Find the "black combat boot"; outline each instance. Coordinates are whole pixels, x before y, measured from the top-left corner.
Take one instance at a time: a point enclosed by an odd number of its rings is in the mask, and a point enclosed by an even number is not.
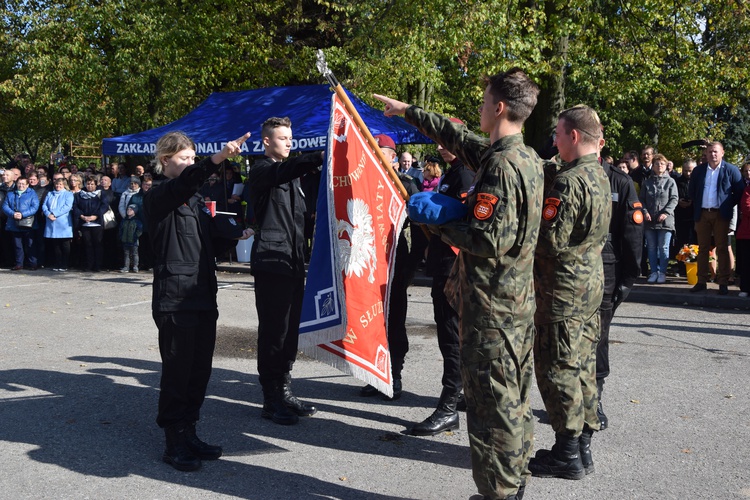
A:
[[[274,380],[262,384],[264,401],[261,417],[270,419],[275,423],[282,425],[295,425],[298,421],[298,416],[289,409],[284,402],[284,391],[283,382],[278,380]]]
[[[166,441],[166,447],[162,458],[164,462],[181,471],[194,471],[201,467],[201,459],[191,451],[187,443],[188,430],[189,424],[182,422],[164,429]]]
[[[591,449],[591,443],[593,434],[593,430],[586,428],[585,427],[579,441],[579,451],[583,468],[584,468],[586,476],[595,472]]]
[[[601,400],[603,391],[604,379],[597,379],[598,394],[597,415],[599,419],[600,423],[600,430],[605,430],[608,426],[608,417],[604,414]]]
[[[456,407],[457,411],[462,412],[466,412],[467,410],[467,406],[465,397],[463,392],[459,392]]]
[[[371,397],[376,395],[380,393],[379,392],[377,388],[376,388],[372,385],[368,384],[360,389],[360,395],[364,397]]]
[[[197,455],[202,460],[215,460],[221,457],[223,451],[220,446],[210,445],[202,441],[196,434],[196,425],[194,421],[188,424],[186,431],[186,443],[190,451]]]
[[[460,393],[451,389],[443,388],[436,410],[425,420],[412,428],[411,434],[417,436],[433,436],[442,432],[447,431],[454,430],[459,428],[459,416],[456,408],[458,397]]]
[[[393,396],[389,397],[383,393],[382,399],[389,401],[394,401],[400,399],[402,392],[402,383],[401,378],[393,378]]]
[[[402,392],[402,384],[401,375],[405,360],[403,358],[399,359],[392,358],[392,364],[391,369],[393,381],[393,396],[389,397],[385,395],[382,395],[382,399],[389,401],[394,401],[400,399]]]
[[[287,373],[284,377],[283,384],[283,401],[287,408],[298,416],[303,417],[311,416],[315,414],[317,410],[313,405],[307,404],[301,401],[296,397],[293,394],[291,390],[291,375]]]
[[[533,476],[542,477],[555,477],[578,480],[582,479],[586,476],[580,456],[579,445],[579,438],[560,434],[556,434],[556,442],[551,450],[539,450],[534,458],[530,459],[529,468]]]

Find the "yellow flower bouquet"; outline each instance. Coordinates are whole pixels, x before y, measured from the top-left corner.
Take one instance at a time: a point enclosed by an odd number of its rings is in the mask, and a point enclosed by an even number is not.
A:
[[[683,262],[696,262],[699,250],[698,245],[684,245],[675,257],[678,261]]]

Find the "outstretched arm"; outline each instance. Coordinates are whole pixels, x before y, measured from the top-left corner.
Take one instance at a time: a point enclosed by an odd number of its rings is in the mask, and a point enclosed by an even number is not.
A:
[[[385,116],[389,116],[404,115],[406,111],[410,106],[409,104],[381,95],[377,94],[373,94],[373,97],[379,100],[385,104],[384,112]]]

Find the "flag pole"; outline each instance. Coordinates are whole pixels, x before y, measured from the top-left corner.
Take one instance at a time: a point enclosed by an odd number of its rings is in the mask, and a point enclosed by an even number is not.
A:
[[[325,76],[337,95],[344,105],[365,137],[372,150],[374,151],[384,169],[404,200],[408,201],[410,196],[390,163],[380,149],[377,143],[343,88],[327,65],[323,51],[320,48],[317,52],[317,59],[316,66],[320,73]]]

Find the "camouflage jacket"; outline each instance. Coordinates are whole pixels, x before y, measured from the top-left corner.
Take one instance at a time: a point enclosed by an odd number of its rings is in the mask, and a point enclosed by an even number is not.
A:
[[[534,269],[537,308],[535,322],[539,324],[554,322],[573,316],[587,316],[593,314],[601,304],[604,282],[601,252],[608,237],[611,212],[611,193],[609,179],[598,162],[596,154],[590,154],[561,166],[554,176],[549,175],[549,163],[544,176],[551,181],[544,202],[539,240],[536,250]]]
[[[463,125],[454,123],[442,116],[411,106],[406,113],[406,119],[421,131],[457,156],[464,164],[477,172],[467,194],[468,213],[465,219],[450,222],[433,229],[444,241],[460,250],[449,276],[445,291],[451,304],[464,320],[481,330],[489,327],[507,329],[532,322],[535,306],[533,284],[533,256],[539,232],[543,194],[543,179],[541,161],[534,150],[524,145],[521,134],[503,137],[490,146],[488,140],[471,132]]]

